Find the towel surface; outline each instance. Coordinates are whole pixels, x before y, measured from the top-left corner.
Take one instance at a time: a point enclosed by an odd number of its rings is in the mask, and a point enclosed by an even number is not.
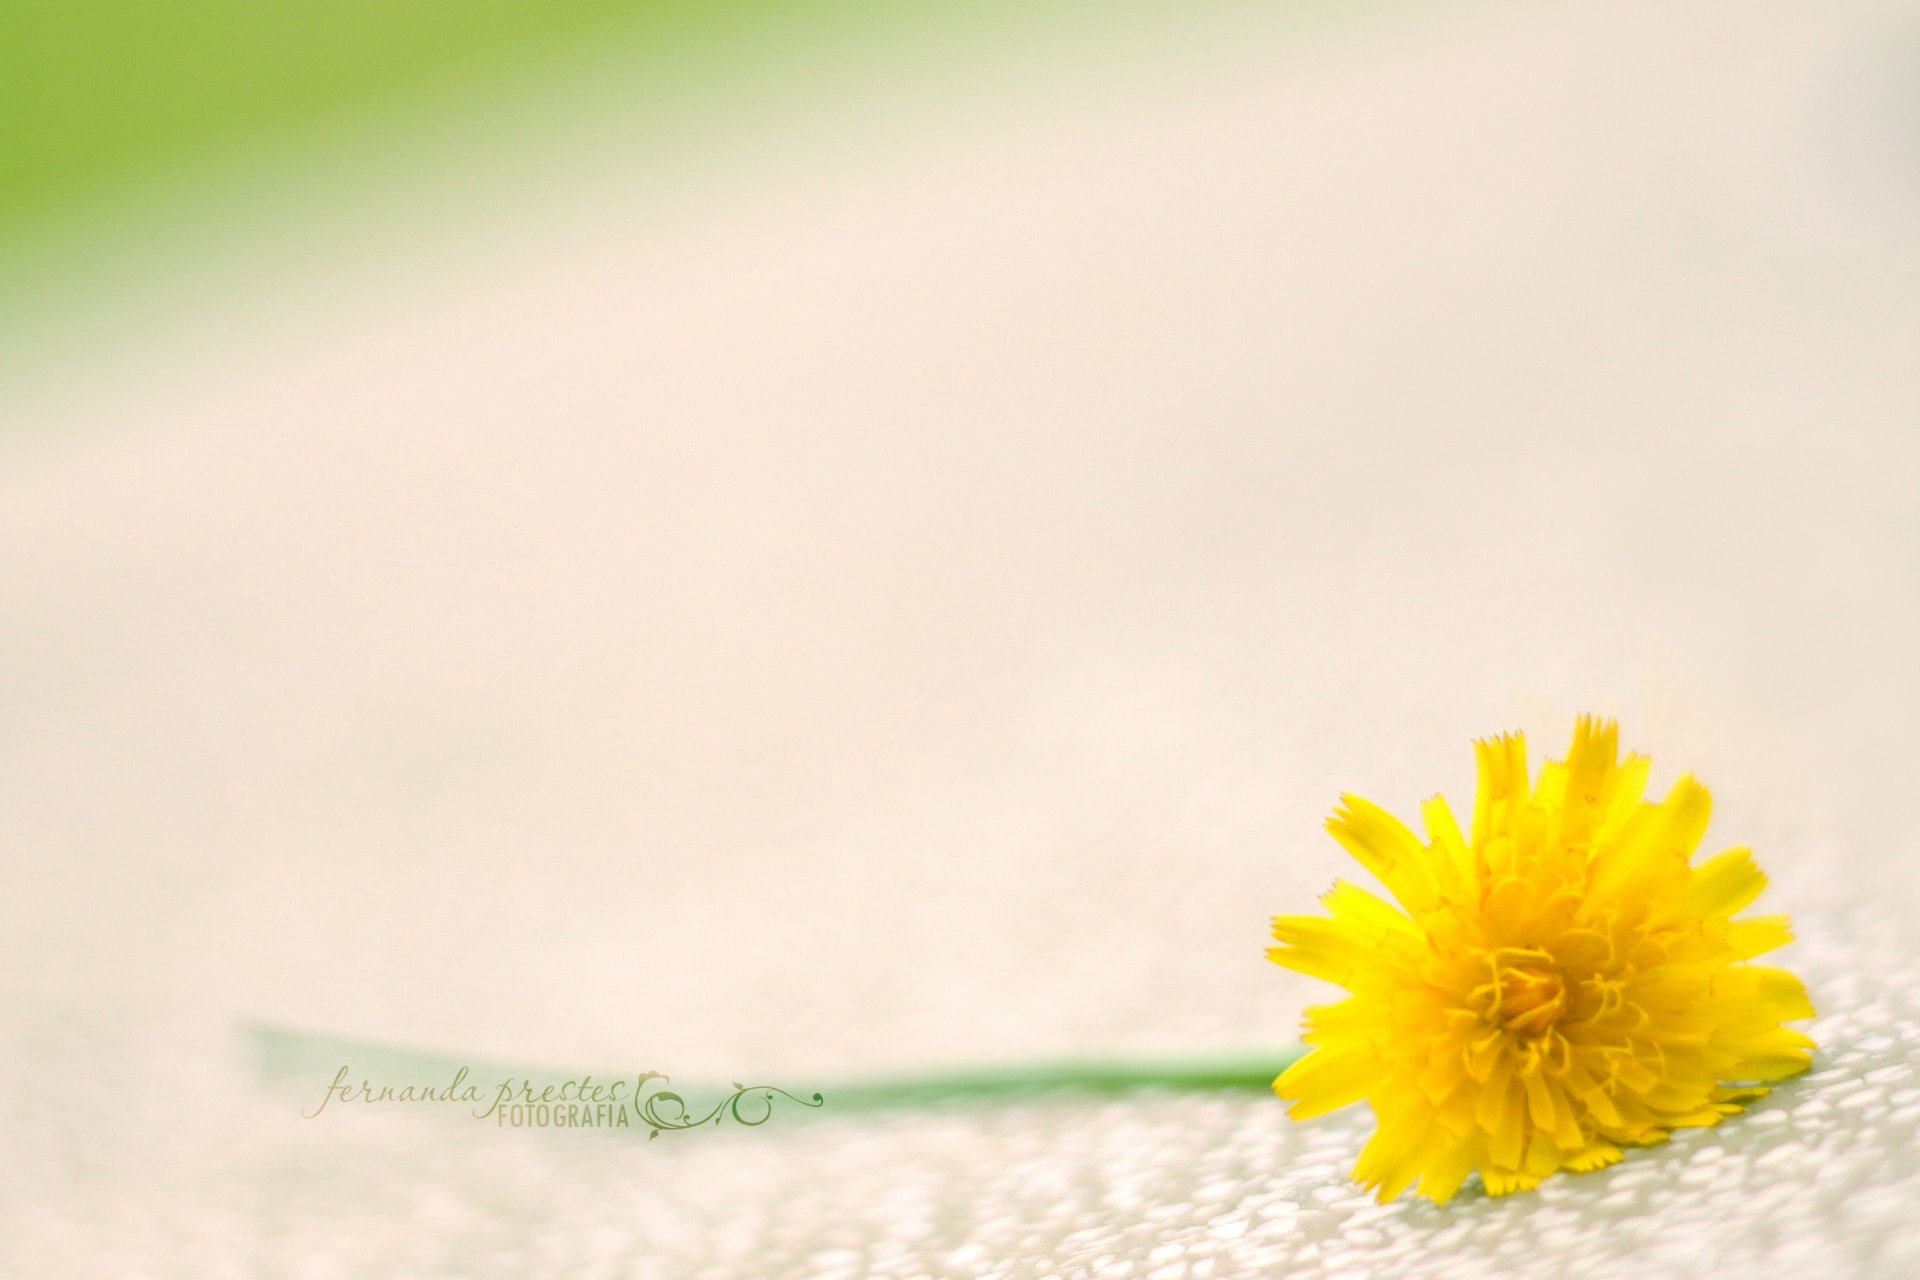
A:
[[[948,85],[853,142],[823,129],[652,188],[615,136],[547,159],[556,197],[452,233],[407,222],[342,260],[299,246],[216,298],[171,300],[178,322],[70,343],[0,386],[0,840],[8,921],[0,941],[0,1273],[180,1277],[1103,1277],[1912,1274],[1920,1246],[1920,982],[1911,794],[1920,602],[1920,291],[1920,123],[1903,5],[1481,3],[1302,26],[1249,20],[994,92]],[[1057,1055],[1197,1053],[1287,1042],[1324,988],[1263,961],[1267,923],[1357,871],[1319,826],[1344,789],[1410,818],[1433,791],[1471,795],[1470,737],[1520,727],[1549,755],[1583,709],[1615,714],[1662,784],[1690,769],[1717,797],[1708,845],[1751,844],[1803,939],[1786,952],[1821,1012],[1817,1069],[1731,1123],[1527,1197],[1374,1207],[1345,1183],[1366,1116],[1293,1124],[1270,1096],[1139,1094],[639,1135],[503,1128],[400,1105],[303,1116],[328,1082],[264,1082],[237,1030],[255,1020],[478,1058],[782,1085]]]

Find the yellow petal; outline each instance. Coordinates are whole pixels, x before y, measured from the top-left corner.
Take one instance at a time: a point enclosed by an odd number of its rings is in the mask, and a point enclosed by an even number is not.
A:
[[[1421,1176],[1418,1189],[1419,1194],[1442,1205],[1454,1197],[1478,1161],[1482,1141],[1476,1133],[1468,1133],[1452,1139],[1430,1160]]]
[[[1733,847],[1694,868],[1693,876],[1685,891],[1676,902],[1658,914],[1655,919],[1683,919],[1691,917],[1730,917],[1751,903],[1766,886],[1766,878],[1753,861],[1751,850]]]
[[[1767,953],[1792,941],[1793,937],[1788,917],[1781,915],[1748,918],[1730,922],[1727,932],[1727,946],[1735,958],[1748,959]]]
[[[1473,847],[1479,851],[1496,833],[1509,834],[1514,816],[1525,802],[1529,793],[1525,742],[1523,734],[1514,733],[1475,742],[1478,782],[1473,824]]]
[[[1431,870],[1427,864],[1427,851],[1408,828],[1384,810],[1360,797],[1345,794],[1341,799],[1343,807],[1326,823],[1328,831],[1383,883],[1408,908],[1417,913],[1433,909],[1440,902]]]
[[[1288,1068],[1272,1083],[1276,1094],[1284,1099],[1297,1101],[1288,1113],[1300,1121],[1321,1115],[1365,1098],[1382,1073],[1377,1055],[1365,1049],[1321,1049],[1311,1052]]]
[[[1477,880],[1472,854],[1444,797],[1435,794],[1422,804],[1422,816],[1431,846],[1431,859],[1440,877],[1442,887],[1453,894],[1465,897]]]

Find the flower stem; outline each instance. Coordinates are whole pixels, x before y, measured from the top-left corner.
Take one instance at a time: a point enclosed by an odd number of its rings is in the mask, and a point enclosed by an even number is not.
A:
[[[788,1086],[796,1093],[821,1093],[829,1110],[842,1113],[925,1108],[952,1102],[1007,1101],[1060,1093],[1111,1095],[1146,1089],[1181,1091],[1262,1091],[1303,1051],[1296,1046],[1177,1057],[1068,1057],[849,1079],[817,1086],[803,1080]],[[513,1080],[539,1085],[579,1079],[587,1073],[507,1064],[323,1036],[279,1027],[252,1025],[242,1029],[265,1077],[278,1080],[332,1073],[343,1065],[351,1067],[353,1080],[396,1087],[442,1085],[464,1066],[472,1083]],[[595,1072],[596,1079],[613,1080],[632,1073]]]

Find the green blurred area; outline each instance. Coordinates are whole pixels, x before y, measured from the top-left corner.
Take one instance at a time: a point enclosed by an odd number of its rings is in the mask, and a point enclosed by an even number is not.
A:
[[[228,156],[295,153],[360,116],[377,120],[383,111],[450,93],[498,90],[568,52],[614,42],[636,56],[636,75],[697,49],[763,30],[774,19],[811,18],[860,7],[828,0],[7,0],[0,4],[0,257],[18,252],[39,231],[57,228],[68,218],[136,201],[147,183],[185,167],[220,164]]]

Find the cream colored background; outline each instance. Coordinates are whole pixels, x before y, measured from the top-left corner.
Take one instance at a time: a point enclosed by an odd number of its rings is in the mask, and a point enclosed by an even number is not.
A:
[[[0,394],[0,840],[6,850],[4,976],[15,1142],[52,1163],[10,1198],[13,1245],[48,1275],[110,1245],[124,1275],[596,1274],[558,1208],[477,1232],[491,1187],[585,1177],[565,1146],[464,1148],[447,1218],[491,1253],[433,1252],[434,1218],[365,1204],[353,1256],[313,1192],[440,1130],[302,1127],[283,1099],[258,1099],[232,1033],[246,1019],[492,1056],[783,1080],[1070,1051],[1162,1050],[1286,1042],[1311,985],[1261,962],[1266,922],[1346,871],[1318,823],[1342,788],[1408,813],[1431,790],[1469,788],[1468,737],[1524,725],[1556,749],[1578,709],[1620,713],[1627,742],[1715,787],[1719,843],[1752,842],[1778,882],[1769,903],[1843,943],[1853,903],[1908,921],[1920,883],[1909,825],[1920,601],[1919,25],[1901,4],[1847,3],[1491,4],[1304,22],[1232,21],[907,91],[884,123],[850,110],[690,165],[606,135],[483,181],[452,227],[446,197],[370,238],[232,257],[202,297],[183,267],[148,325],[99,324],[86,345],[46,339]],[[593,1154],[595,1176],[692,1179],[773,1202],[821,1153],[741,1142],[678,1156]],[[1094,1274],[1097,1257],[944,1216],[935,1274]],[[873,1165],[956,1178],[1001,1129],[933,1121],[876,1129]],[[703,1246],[612,1218],[619,1274],[691,1274]],[[775,1222],[719,1274],[830,1273]],[[1058,1143],[1022,1157],[1082,1169],[1091,1137],[1068,1120]],[[83,1097],[141,1079],[111,1122]],[[1146,1275],[1152,1231],[1107,1252]],[[238,1209],[237,1169],[281,1178]],[[1042,1216],[1051,1192],[1006,1200]]]

